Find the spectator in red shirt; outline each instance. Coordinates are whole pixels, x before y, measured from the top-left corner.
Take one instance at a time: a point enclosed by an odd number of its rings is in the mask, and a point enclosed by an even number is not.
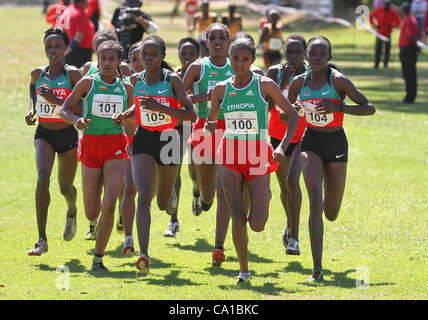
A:
[[[46,17],[46,21],[52,25],[53,28],[57,24],[57,20],[67,8],[70,4],[71,0],[60,0],[59,2],[50,6],[47,12]]]
[[[375,52],[375,68],[379,68],[380,59],[382,52],[382,48],[385,44],[384,67],[387,68],[389,62],[391,43],[391,36],[393,29],[399,26],[401,21],[400,17],[394,8],[391,8],[391,2],[388,0],[384,2],[384,6],[376,9],[370,13],[369,19],[371,24],[377,28],[377,32],[382,35],[388,38],[390,41],[384,41],[376,37]]]
[[[86,10],[87,15],[94,25],[94,32],[96,33],[99,29],[99,21],[101,14],[101,12],[99,2],[98,0],[88,0],[88,6]]]
[[[93,49],[94,26],[85,11],[88,5],[88,0],[74,0],[74,3],[68,7],[58,20],[57,26],[62,27],[67,33],[71,41],[69,46],[65,52],[65,62],[78,68],[82,67],[86,62],[91,61]]]
[[[406,1],[400,7],[405,15],[403,21],[400,32],[399,41],[398,45],[400,49],[400,59],[402,67],[402,72],[406,88],[406,95],[403,101],[405,103],[414,103],[417,95],[417,80],[416,67],[417,57],[419,49],[417,43],[420,37],[420,31],[418,23],[415,17],[410,12],[410,6]]]

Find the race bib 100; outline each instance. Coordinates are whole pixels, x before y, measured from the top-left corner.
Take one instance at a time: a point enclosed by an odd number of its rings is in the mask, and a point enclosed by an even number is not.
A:
[[[234,111],[236,112],[231,112],[224,115],[226,127],[226,134],[258,134],[259,130],[258,131],[258,126],[257,111]]]

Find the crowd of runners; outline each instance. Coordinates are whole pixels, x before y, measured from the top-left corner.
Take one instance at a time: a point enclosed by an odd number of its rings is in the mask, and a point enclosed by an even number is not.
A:
[[[34,141],[38,176],[35,196],[39,239],[28,255],[38,256],[48,252],[46,225],[50,199],[49,184],[56,153],[58,157],[58,182],[68,207],[63,237],[67,241],[72,240],[76,232],[77,218],[75,175],[80,160],[82,171],[82,187],[84,210],[88,228],[85,239],[96,241],[91,269],[98,272],[109,272],[102,259],[117,217],[116,229],[124,233],[123,255],[132,255],[135,251],[133,229],[135,219],[139,252],[135,265],[143,274],[150,271],[149,250],[152,200],[156,198],[157,207],[172,217],[163,236],[174,237],[179,230],[178,209],[181,185],[182,164],[187,165],[193,191],[192,210],[196,217],[216,204],[216,227],[213,236],[212,265],[219,267],[225,261],[224,246],[230,219],[232,237],[239,263],[238,282],[249,280],[247,227],[256,232],[263,231],[268,219],[271,198],[270,174],[275,172],[280,189],[279,197],[285,212],[283,242],[287,255],[299,255],[299,228],[302,197],[299,181],[302,172],[309,199],[309,230],[314,269],[308,281],[322,281],[323,215],[332,222],[338,217],[345,188],[348,156],[348,144],[343,125],[344,114],[360,116],[375,114],[375,107],[332,62],[332,43],[322,35],[306,39],[300,34],[283,35],[278,21],[279,14],[272,9],[261,29],[259,44],[248,33],[242,32],[241,18],[232,6],[221,22],[217,22],[204,1],[203,11],[188,26],[191,33],[197,24],[201,25],[199,39],[185,37],[178,42],[179,69],[175,69],[165,60],[167,44],[160,36],[150,35],[130,48],[128,57],[123,57],[123,50],[113,31],[101,30],[94,36],[94,50],[98,60],[78,69],[64,63],[64,56],[70,41],[65,30],[55,26],[45,32],[44,46],[48,64],[31,70],[30,109],[25,118],[27,125],[37,125]],[[263,46],[265,71],[254,65],[257,45]]]

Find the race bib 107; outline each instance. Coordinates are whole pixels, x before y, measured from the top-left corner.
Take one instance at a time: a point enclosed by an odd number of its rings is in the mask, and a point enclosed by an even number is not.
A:
[[[37,95],[37,111],[39,115],[39,117],[49,119],[61,119],[59,115],[59,111],[61,107],[61,106],[48,102],[45,98],[39,95]]]

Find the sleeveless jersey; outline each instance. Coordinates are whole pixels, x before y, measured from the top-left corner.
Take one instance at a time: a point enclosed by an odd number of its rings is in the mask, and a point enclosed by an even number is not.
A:
[[[334,88],[332,76],[334,71],[332,69],[329,78],[330,82],[325,84],[321,89],[317,90],[313,90],[306,85],[307,79],[309,75],[309,71],[305,73],[304,82],[301,90],[299,96],[303,106],[306,117],[307,125],[310,127],[338,127],[343,125],[344,114],[337,112],[326,114],[317,113],[315,110],[316,103],[323,99],[327,99],[335,103],[340,104],[342,100]]]
[[[265,43],[265,50],[281,51],[283,50],[282,29],[282,25],[278,23],[277,27],[278,27],[276,31],[273,31],[272,25],[268,22],[266,25],[268,29],[268,34],[272,36]]]
[[[198,21],[199,27],[198,32],[199,30],[199,39],[206,41],[206,30],[210,24],[214,23],[214,18],[215,14],[213,12],[209,12],[208,14],[208,18],[207,19],[203,19],[203,14],[201,14],[199,19]]]
[[[65,64],[64,66],[65,72],[55,79],[51,80],[46,77],[46,72],[49,66],[45,66],[42,71],[39,78],[35,84],[37,100],[36,103],[36,109],[38,116],[39,121],[52,122],[63,122],[63,119],[59,115],[60,105],[53,104],[49,102],[43,97],[39,93],[39,87],[43,85],[47,85],[53,92],[56,97],[64,101],[72,92],[73,88],[68,72],[69,70],[69,66]]]
[[[89,76],[95,74],[99,72],[98,66],[98,62],[92,62],[91,65],[90,69],[88,71],[85,76]]]
[[[232,36],[241,30],[241,23],[240,19],[236,19],[237,16],[235,16],[235,20],[232,20],[229,13],[225,13],[224,16],[224,17],[228,22],[228,27],[230,32],[230,36]]]
[[[140,106],[138,97],[147,97],[148,95],[154,99],[159,103],[174,109],[180,109],[180,102],[175,98],[170,79],[172,72],[164,68],[163,73],[163,79],[155,84],[149,85],[145,82],[145,78],[146,70],[139,73],[137,77],[137,81],[134,87],[135,117],[140,126],[148,130],[161,132],[165,130],[174,129],[178,120],[170,115],[160,112],[146,110]]]
[[[127,108],[127,93],[124,85],[120,78],[116,78],[115,84],[106,84],[101,78],[99,73],[97,73],[92,76],[93,82],[91,90],[83,100],[83,116],[92,121],[88,123],[88,128],[84,129],[83,133],[91,135],[106,135],[123,133],[122,125],[118,127],[115,124],[112,119],[112,115],[124,112]]]
[[[192,15],[196,14],[198,5],[197,0],[186,0],[185,9],[186,7],[186,13],[190,15]]]
[[[274,138],[278,140],[282,140],[286,132],[288,124],[281,121],[280,116],[280,111],[279,107],[275,106],[270,109],[269,130],[269,135]],[[296,101],[295,105],[302,107],[298,110],[299,120],[298,126],[294,135],[290,143],[296,143],[300,141],[302,137],[304,131],[306,127],[306,121],[305,114],[303,110],[302,105],[299,98]],[[278,72],[276,82],[279,86],[281,81],[282,73],[282,64],[278,64]],[[294,76],[290,77],[289,82],[283,91],[283,95],[288,98],[288,91]]]
[[[199,80],[193,84],[193,91],[195,95],[202,93],[206,93],[214,88],[216,84],[229,78],[235,74],[231,66],[229,58],[224,66],[220,67],[215,66],[210,62],[209,57],[205,57],[201,59],[201,75]],[[195,105],[198,117],[203,119],[207,118],[209,109],[211,105],[211,101],[201,101]],[[224,119],[223,112],[221,109],[217,119],[220,120]]]
[[[225,139],[261,141],[267,139],[268,117],[268,104],[261,95],[260,86],[260,75],[253,73],[253,77],[250,83],[244,88],[238,89],[233,86],[231,77],[226,82],[226,86],[224,98],[221,104],[221,108],[223,109],[226,127],[224,135]]]

